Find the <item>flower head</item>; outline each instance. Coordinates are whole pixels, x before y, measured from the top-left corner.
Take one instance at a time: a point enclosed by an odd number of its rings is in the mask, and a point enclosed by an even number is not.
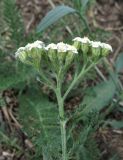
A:
[[[78,54],[78,52],[76,48],[74,46],[66,44],[67,48],[67,51],[69,51],[73,53]]]
[[[38,69],[39,68],[42,55],[43,49],[44,51],[44,46],[45,46],[43,42],[42,41],[38,41],[38,40],[33,43],[30,43],[28,44],[24,47],[20,47],[15,54],[16,59],[17,58],[24,63],[31,65]]]
[[[25,47],[20,47],[15,54],[15,58],[18,58],[21,53],[25,51]]]
[[[73,46],[62,42],[58,42],[60,43],[57,43],[57,51],[60,52],[69,52],[69,51],[73,53],[77,53],[76,54],[78,53],[77,49]]]
[[[26,49],[29,50],[33,49],[34,48],[38,48],[39,49],[44,48],[45,45],[44,44],[42,41],[36,40],[38,41],[33,42],[35,43],[30,43],[25,46]]]
[[[45,47],[46,50],[53,49],[53,50],[57,50],[57,45],[53,43],[50,44]]]
[[[65,43],[61,42],[57,43],[57,51],[60,52],[67,52],[67,45]]]
[[[91,41],[90,43],[93,48],[97,48],[101,47],[101,42],[99,41]]]
[[[92,49],[91,47],[92,51],[92,54],[96,56],[100,56],[98,55],[104,56],[109,55],[107,54],[111,51],[113,51],[112,47],[108,44],[100,42],[101,41],[91,41],[91,44],[90,42]]]
[[[113,51],[112,46],[106,43],[101,43],[101,47],[108,50],[112,52]]]
[[[72,40],[75,41],[83,43],[90,43],[90,41],[88,37],[80,38],[82,37],[77,37]]]

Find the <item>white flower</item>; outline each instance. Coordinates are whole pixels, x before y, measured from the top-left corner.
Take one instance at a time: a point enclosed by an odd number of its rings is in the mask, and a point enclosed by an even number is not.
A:
[[[59,42],[58,44],[57,42],[57,48],[58,52],[67,52],[67,45],[64,43],[63,42]]]
[[[71,51],[72,53],[76,53],[77,54],[78,53],[76,48],[74,46],[67,44],[66,44],[62,42],[61,42],[57,44],[57,51],[60,52],[64,52]]]
[[[78,54],[78,52],[76,48],[74,46],[66,44],[67,48],[67,50],[72,52],[73,53]]]
[[[25,47],[20,47],[15,54],[16,59],[24,50],[25,52]]]
[[[91,41],[90,43],[93,48],[97,48],[102,46],[100,45],[103,44],[99,41],[97,42],[95,41]]]
[[[110,50],[112,53],[113,50],[111,45],[105,43],[101,43],[101,46],[102,48]]]
[[[44,48],[47,50],[51,49],[56,50],[57,50],[57,45],[53,43],[50,44],[46,47]]]
[[[82,37],[77,37],[73,39],[73,41],[77,41],[83,43],[90,43],[90,41],[88,37],[80,38]]]
[[[30,43],[25,46],[26,49],[31,50],[33,48],[40,48],[38,49],[44,48],[45,45],[44,44],[42,41],[36,40],[38,41],[33,42],[35,43]]]

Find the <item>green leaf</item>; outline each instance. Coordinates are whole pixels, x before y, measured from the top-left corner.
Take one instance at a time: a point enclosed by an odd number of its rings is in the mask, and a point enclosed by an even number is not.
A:
[[[4,16],[5,22],[6,22],[8,27],[9,27],[11,41],[15,43],[13,44],[18,47],[21,46],[19,45],[25,41],[24,24],[22,20],[22,17],[20,13],[16,4],[16,1],[14,0],[5,0],[3,1],[4,5],[3,4],[4,12]]]
[[[43,31],[51,25],[53,24],[64,16],[69,14],[72,13],[76,12],[76,10],[68,6],[62,5],[63,6],[58,6],[56,7],[52,10],[47,13],[47,14],[42,20],[37,27],[37,32],[42,32]]]
[[[120,129],[123,128],[123,121],[112,120],[105,123],[108,124],[112,126],[112,127],[116,129]]]
[[[110,80],[102,83],[98,85],[97,86],[92,88],[93,92],[93,95],[91,92],[91,95],[87,95],[85,96],[83,101],[81,105],[80,106],[80,107],[85,106],[85,107],[82,112],[85,114],[86,114],[94,110],[99,111],[108,105],[109,103],[112,99],[114,95],[116,90],[116,86],[112,80],[111,78]]]
[[[34,144],[36,150],[36,154],[44,157],[43,159],[53,160],[57,157],[58,159],[61,150],[61,138],[59,121],[58,110],[57,106],[53,103],[49,102],[49,100],[44,95],[40,93],[41,91],[40,89],[36,89],[36,87],[32,88],[30,88],[26,94],[27,95],[22,95],[20,98],[20,109],[19,114],[20,120],[23,126],[24,131],[26,132],[31,139]],[[40,159],[39,157],[36,159]]]
[[[119,55],[116,60],[115,67],[117,72],[119,72],[123,71],[123,53],[119,54]]]
[[[89,1],[90,0],[81,0],[81,3],[83,8],[86,7]]]
[[[32,74],[29,70],[29,68],[21,63],[20,65],[20,62],[17,66],[16,62],[11,60],[10,62],[6,60],[1,61],[3,60],[2,59],[1,57],[0,64],[1,62],[0,73],[0,90],[3,90],[16,85],[17,84],[21,82],[25,82],[31,75]]]

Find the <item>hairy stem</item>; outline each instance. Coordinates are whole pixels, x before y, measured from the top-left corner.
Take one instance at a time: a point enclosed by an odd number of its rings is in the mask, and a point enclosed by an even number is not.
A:
[[[66,138],[66,121],[64,107],[64,101],[61,94],[61,83],[59,82],[61,82],[59,78],[57,81],[56,98],[57,96],[57,98],[59,110],[60,122],[61,135],[62,147],[62,160],[67,160],[67,153]]]
[[[71,90],[72,90],[75,85],[79,82],[81,78],[85,76],[85,75],[95,64],[96,63],[92,63],[87,69],[83,68],[81,72],[80,72],[78,76],[75,76],[72,82],[65,93],[63,97],[64,101]]]

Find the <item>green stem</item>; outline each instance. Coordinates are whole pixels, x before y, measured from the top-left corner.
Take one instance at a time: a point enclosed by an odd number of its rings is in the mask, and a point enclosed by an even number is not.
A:
[[[45,84],[50,88],[54,90],[54,86],[53,82],[50,81],[46,76],[41,69],[39,70],[38,71],[39,77],[40,75],[43,80],[43,84]],[[40,82],[41,82],[41,81],[40,80]]]
[[[91,34],[91,31],[87,21],[86,20],[80,12],[77,12],[77,13],[80,17],[81,20],[84,24],[87,29],[89,34]]]
[[[80,72],[78,76],[76,75],[73,80],[68,89],[65,93],[63,97],[63,99],[64,101],[71,90],[72,90],[75,85],[79,82],[82,77],[84,77],[84,76],[95,64],[96,63],[92,63],[87,69],[83,68],[81,72]]]
[[[67,160],[67,152],[66,137],[66,121],[64,107],[64,101],[61,94],[61,82],[60,84],[61,80],[59,79],[58,78],[57,83],[56,96],[57,98],[59,110],[60,122],[61,135],[62,147],[62,160]]]

